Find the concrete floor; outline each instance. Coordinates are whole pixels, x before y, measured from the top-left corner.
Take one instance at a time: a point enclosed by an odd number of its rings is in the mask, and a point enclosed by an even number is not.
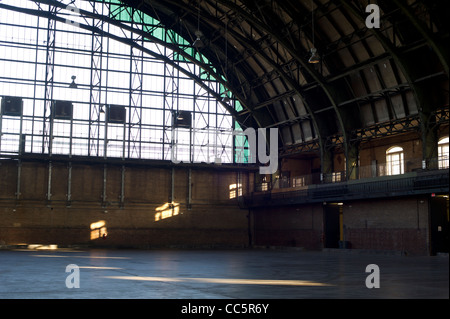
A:
[[[85,299],[125,298],[130,299],[212,299],[242,298],[249,299],[290,299],[317,298],[324,299],[347,298],[449,298],[449,257],[420,257],[359,253],[315,252],[284,250],[222,250],[218,251],[202,250],[73,250],[66,249],[42,250],[16,249],[12,250],[0,250],[0,299],[78,298]],[[377,264],[380,271],[380,288],[367,289],[365,282],[369,273],[365,272],[367,264]],[[78,265],[80,275],[80,288],[66,288],[66,279],[75,273],[65,272],[68,264]]]

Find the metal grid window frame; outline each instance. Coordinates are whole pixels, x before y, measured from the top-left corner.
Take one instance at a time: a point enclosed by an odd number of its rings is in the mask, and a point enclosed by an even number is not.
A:
[[[188,41],[172,30],[163,28],[159,21],[133,8],[126,7],[118,0],[74,1],[59,1],[60,6],[50,6],[37,1],[6,1],[0,3],[0,46],[4,53],[0,59],[0,97],[23,97],[23,111],[19,116],[0,114],[0,155],[14,155],[23,153],[56,154],[75,156],[82,156],[169,160],[176,154],[178,160],[186,162],[247,162],[249,157],[236,155],[246,152],[245,141],[239,136],[233,136],[232,131],[241,129],[217,98],[226,90],[223,84],[208,73],[200,65],[190,61],[183,55],[145,37],[141,30],[170,44],[176,44],[186,53],[210,66],[209,61],[190,46]],[[172,123],[172,113],[179,110],[191,111],[193,118],[191,130],[173,128]],[[56,118],[52,115],[52,103],[57,100],[70,101],[73,105],[73,116],[68,119]],[[112,123],[107,120],[106,113],[110,105],[121,105],[126,108],[124,123]],[[237,100],[231,99],[232,106],[237,109],[242,108]],[[70,85],[71,76],[75,76],[76,89]],[[79,10],[90,12],[91,16],[77,14]],[[107,23],[106,18],[118,20],[118,24]],[[163,59],[149,55],[150,51],[158,53]],[[203,83],[194,80],[189,74],[200,77]]]

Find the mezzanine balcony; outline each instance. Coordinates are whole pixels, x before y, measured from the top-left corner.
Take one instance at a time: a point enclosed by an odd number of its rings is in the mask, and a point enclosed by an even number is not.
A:
[[[255,185],[256,191],[247,196],[244,196],[243,201],[247,207],[275,206],[325,202],[353,200],[371,198],[381,198],[428,194],[435,193],[449,193],[449,181],[448,160],[436,159],[434,169],[422,169],[422,161],[410,160],[405,163],[408,171],[402,174],[392,175],[387,174],[386,164],[374,165],[367,167],[359,167],[356,179],[345,180],[346,172],[339,172],[326,175],[314,174],[302,177],[303,185],[290,186],[276,181],[271,188],[264,184]],[[267,187],[268,191],[261,191]]]

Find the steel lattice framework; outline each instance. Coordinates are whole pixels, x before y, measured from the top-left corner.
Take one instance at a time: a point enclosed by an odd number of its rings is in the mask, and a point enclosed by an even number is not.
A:
[[[162,117],[152,133],[160,145],[161,159],[167,159],[174,154],[184,154],[185,160],[210,159],[225,151],[232,160],[249,157],[245,140],[237,138],[231,141],[223,134],[210,135],[218,126],[230,128],[279,128],[280,154],[287,156],[313,150],[320,154],[322,173],[331,173],[333,152],[338,148],[345,154],[348,173],[356,162],[361,144],[373,138],[416,131],[421,137],[425,162],[436,157],[437,131],[448,124],[448,30],[447,6],[441,1],[378,0],[377,5],[380,10],[380,28],[369,27],[366,22],[366,0],[288,0],[284,1],[254,0],[120,0],[72,1],[41,0],[31,2],[34,6],[11,7],[8,1],[1,1],[0,8],[12,10],[37,17],[46,23],[47,53],[45,82],[49,88],[63,84],[55,82],[52,52],[58,53],[59,48],[52,49],[51,27],[68,19],[67,5],[77,7],[75,19],[80,26],[70,34],[89,33],[92,41],[90,48],[90,106],[88,144],[89,155],[110,157],[112,148],[120,149],[122,157],[148,158],[147,109],[148,81],[153,75],[146,70],[147,58],[159,60],[164,65],[161,80],[151,84],[164,94],[151,93],[162,107],[154,109],[153,113],[162,109]],[[127,125],[112,123],[106,127],[101,121],[101,107],[121,99],[117,94],[126,81],[128,98],[118,104],[127,105]],[[171,130],[172,111],[185,107],[184,94],[192,95],[192,107],[198,126],[191,133]],[[116,54],[132,57],[128,65],[112,72],[123,72],[120,85],[111,86],[112,76],[103,70],[114,68],[110,62],[120,59]],[[50,143],[61,143],[57,135],[53,141],[47,119],[43,132],[30,136],[34,143],[43,143],[38,147],[48,150]],[[124,54],[104,50],[112,42],[120,42],[130,49]],[[308,64],[311,47],[317,48],[321,59],[319,64]],[[188,93],[183,91],[185,77],[196,82]],[[55,92],[48,90],[46,101],[55,100]],[[210,112],[212,100],[218,106]],[[197,39],[201,40],[202,46],[195,45]],[[229,152],[227,146],[238,148]],[[118,134],[118,125],[124,131]]]
[[[114,158],[171,160],[173,155],[186,162],[215,162],[234,163],[236,159],[246,160],[240,155],[246,148],[244,139],[232,136],[232,130],[241,128],[231,116],[242,106],[226,89],[226,81],[203,55],[193,48],[182,35],[165,26],[162,22],[133,7],[116,0],[89,1],[3,1],[0,6],[2,37],[0,45],[6,53],[0,60],[2,67],[0,80],[3,84],[0,94],[6,100],[11,97],[23,97],[23,112],[19,114],[0,114],[0,152],[2,156],[13,156],[28,153],[40,154]],[[186,130],[173,125],[175,114],[182,109],[192,115],[192,125]],[[71,102],[71,107],[69,116],[61,116],[56,105],[59,101]],[[26,39],[19,36],[24,32],[33,36]],[[222,101],[224,94],[231,98],[229,102]],[[114,118],[117,109],[122,117]],[[74,86],[69,84],[72,75]]]

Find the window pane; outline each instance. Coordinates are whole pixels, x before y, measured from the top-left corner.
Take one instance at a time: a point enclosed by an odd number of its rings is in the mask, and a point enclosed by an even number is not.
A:
[[[190,43],[176,31],[163,28],[160,22],[136,10],[130,10],[123,2],[73,0],[71,6],[118,20],[112,25],[99,18],[85,19],[72,12],[69,18],[77,23],[50,23],[46,18],[23,14],[18,10],[0,9],[0,96],[23,97],[23,116],[12,117],[2,116],[0,151],[10,154],[19,152],[20,136],[26,134],[25,152],[68,154],[71,148],[73,155],[98,156],[124,157],[170,160],[174,148],[182,160],[214,161],[217,157],[223,162],[233,162],[233,119],[215,98],[215,93],[224,92],[224,88],[212,75],[205,73],[201,76],[203,83],[195,82],[202,71],[196,64],[174,53],[170,48],[179,43],[184,52],[200,62],[209,64],[209,60],[190,47]],[[184,110],[192,113],[192,140],[184,133],[178,135],[179,145],[172,138],[172,111]],[[50,106],[53,100],[71,101],[73,105],[73,118],[52,122]],[[120,125],[108,122],[108,105],[124,106],[127,110],[125,123]],[[10,6],[39,8],[33,1],[19,1],[5,0]],[[142,29],[170,45],[165,47],[140,36]],[[78,23],[97,27],[103,32],[95,33],[89,32],[79,27]],[[64,9],[55,11],[57,16],[67,20],[68,12]],[[122,29],[118,23],[125,23],[136,31]],[[49,6],[40,4],[42,11],[52,10]],[[56,139],[50,143],[51,131]],[[111,39],[110,34],[123,40]],[[131,24],[131,11],[135,20]],[[56,44],[49,47],[49,40]],[[69,86],[73,81],[77,87]],[[129,41],[135,41],[132,48]]]

